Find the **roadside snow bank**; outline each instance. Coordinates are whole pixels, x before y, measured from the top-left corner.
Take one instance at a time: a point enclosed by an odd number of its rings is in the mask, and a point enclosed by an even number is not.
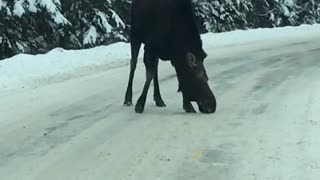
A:
[[[55,49],[46,54],[30,55],[22,54],[0,61],[0,92],[13,88],[22,87],[32,87],[35,85],[47,82],[57,81],[57,79],[65,79],[78,76],[83,74],[95,72],[100,68],[104,70],[108,68],[129,64],[130,54],[130,46],[126,43],[116,43],[108,46],[102,46],[85,50],[64,50],[60,48]],[[320,24],[315,25],[304,25],[297,27],[291,27],[263,29],[243,30],[221,33],[209,33],[202,35],[203,41],[205,48],[214,48],[229,45],[234,45],[246,43],[254,41],[259,41],[269,39],[273,39],[277,40],[288,37],[290,38],[294,38],[301,35],[311,34],[320,32]],[[143,52],[140,52],[140,57],[142,57]],[[140,51],[144,51],[142,47]]]
[[[260,41],[274,39],[276,44],[278,40],[285,38],[295,38],[300,36],[316,34],[320,34],[320,24],[315,24],[313,25],[303,25],[296,27],[291,27],[291,26],[279,28],[262,28],[247,30],[238,30],[229,32],[219,33],[209,33],[202,35],[203,40],[205,48],[211,48],[224,46],[242,44],[250,42]]]
[[[64,77],[71,76],[77,73],[81,74],[80,70],[85,71],[95,71],[92,69],[102,66],[108,66],[113,67],[119,64],[125,64],[130,57],[129,45],[126,43],[117,43],[107,46],[100,46],[95,48],[83,50],[66,50],[59,48],[54,49],[46,54],[33,55],[21,54],[15,56],[11,58],[0,61],[0,91],[5,90],[9,88],[31,86],[35,83],[36,85],[40,81],[53,81],[58,75],[59,78]]]

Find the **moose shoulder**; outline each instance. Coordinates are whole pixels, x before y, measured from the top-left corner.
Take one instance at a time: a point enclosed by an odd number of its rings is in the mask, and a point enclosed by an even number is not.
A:
[[[162,107],[166,106],[161,96],[158,79],[158,67],[159,59],[164,60],[170,60],[176,71],[179,84],[179,91],[181,91],[183,96],[183,107],[186,112],[195,112],[191,102],[193,101],[197,102],[200,112],[207,113],[214,113],[216,109],[216,102],[215,97],[210,88],[207,82],[208,78],[203,64],[204,60],[207,56],[202,47],[202,43],[200,35],[196,26],[194,8],[191,0],[132,0],[130,37],[131,41],[131,59],[129,79],[125,97],[124,105],[128,106],[132,105],[132,87],[137,61],[139,51],[142,43],[144,43],[144,56],[143,58],[146,69],[146,81],[142,93],[137,102],[134,110],[138,113],[143,113],[149,87],[152,80],[154,81],[154,99],[157,106]]]

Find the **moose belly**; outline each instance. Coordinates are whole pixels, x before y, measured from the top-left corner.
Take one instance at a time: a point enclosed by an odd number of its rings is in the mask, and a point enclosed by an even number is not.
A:
[[[165,61],[172,60],[174,56],[174,50],[172,46],[170,45],[172,44],[164,43],[158,43],[156,44],[155,44],[151,47],[153,52],[156,53],[156,54],[160,59]]]
[[[146,48],[152,51],[158,57],[162,60],[166,61],[168,60],[172,60],[175,54],[174,46],[171,39],[168,36],[158,33],[147,36],[145,38],[144,44],[145,42],[145,50]]]

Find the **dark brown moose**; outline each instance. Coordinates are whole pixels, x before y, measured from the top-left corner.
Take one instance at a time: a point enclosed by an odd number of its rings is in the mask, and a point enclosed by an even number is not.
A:
[[[176,71],[179,84],[179,91],[181,91],[183,96],[183,109],[187,112],[196,112],[190,102],[195,101],[198,105],[199,111],[203,113],[214,113],[216,110],[216,99],[208,84],[208,79],[204,64],[204,60],[207,56],[202,47],[202,41],[196,25],[194,8],[191,0],[132,0],[131,15],[130,44],[131,42],[131,59],[129,80],[126,92],[124,106],[132,106],[132,85],[139,52],[142,43],[144,43],[144,56],[143,58],[146,69],[146,81],[141,95],[136,103],[135,110],[138,113],[143,113],[147,96],[148,90],[152,80],[154,81],[154,99],[157,107],[162,107],[166,106],[161,96],[158,79],[158,67],[159,59],[166,61],[170,60]]]

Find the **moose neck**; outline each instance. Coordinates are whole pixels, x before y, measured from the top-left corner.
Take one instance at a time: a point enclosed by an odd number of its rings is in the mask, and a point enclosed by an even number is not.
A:
[[[174,33],[177,45],[176,47],[183,51],[179,53],[184,53],[190,51],[194,53],[196,53],[202,50],[202,43],[199,31],[196,24],[196,19],[193,5],[191,0],[184,0],[183,4],[175,8],[176,12],[175,29],[175,33]]]

